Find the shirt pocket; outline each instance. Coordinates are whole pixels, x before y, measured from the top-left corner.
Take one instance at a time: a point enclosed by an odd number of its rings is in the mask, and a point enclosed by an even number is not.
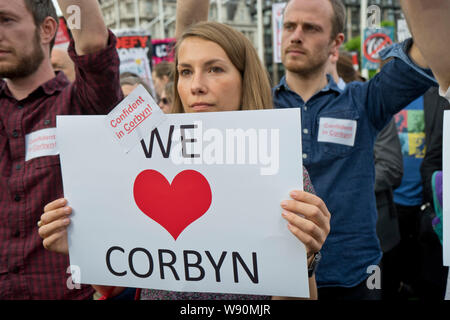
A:
[[[319,131],[317,139],[319,139],[320,131],[320,118],[327,118],[346,121],[355,121],[356,125],[354,135],[354,140],[352,145],[348,145],[344,143],[332,142],[317,141],[319,148],[320,152],[327,158],[336,157],[342,158],[347,157],[355,151],[356,147],[357,139],[356,139],[359,128],[359,116],[358,112],[354,110],[348,111],[341,111],[327,112],[319,114],[316,125]]]
[[[38,169],[42,169],[51,168],[56,166],[60,166],[60,159],[59,155],[54,155],[50,156],[44,156],[36,158],[29,160],[31,162],[30,164],[33,168]]]

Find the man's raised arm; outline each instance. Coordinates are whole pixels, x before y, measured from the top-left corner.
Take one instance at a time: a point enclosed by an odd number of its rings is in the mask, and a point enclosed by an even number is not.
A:
[[[208,21],[209,5],[209,0],[177,0],[176,19],[176,28],[175,37],[177,38],[191,25],[201,21]]]
[[[108,32],[103,19],[99,5],[97,0],[58,0],[58,3],[63,14],[67,21],[69,22],[77,20],[80,21],[80,25],[71,29],[75,44],[75,48],[78,55],[82,55],[94,53],[106,47],[108,40]],[[79,15],[79,17],[74,17],[74,15]]]
[[[446,0],[400,0],[402,7],[415,42],[433,72],[441,87],[445,91],[450,85],[450,44],[448,37],[450,30],[450,1]]]

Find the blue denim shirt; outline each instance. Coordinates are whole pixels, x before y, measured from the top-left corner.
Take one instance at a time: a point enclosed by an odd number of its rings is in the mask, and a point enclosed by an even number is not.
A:
[[[355,82],[348,84],[344,90],[340,89],[328,74],[328,84],[305,103],[302,98],[288,87],[285,77],[273,90],[275,108],[301,108],[302,142],[303,164],[307,169],[317,193],[325,202],[331,214],[331,231],[322,249],[322,258],[316,273],[316,279],[319,287],[335,286],[352,287],[362,282],[370,275],[366,269],[371,265],[378,265],[382,255],[376,232],[377,215],[374,188],[374,142],[379,131],[391,120],[392,116],[426,91],[431,86],[435,84],[430,71],[419,68],[410,59],[406,53],[411,42],[406,41],[392,46],[382,51],[382,57],[386,59],[391,56],[395,58],[384,66],[381,72],[368,82]],[[320,118],[346,119],[356,121],[356,133],[353,145],[324,142],[318,142]]]

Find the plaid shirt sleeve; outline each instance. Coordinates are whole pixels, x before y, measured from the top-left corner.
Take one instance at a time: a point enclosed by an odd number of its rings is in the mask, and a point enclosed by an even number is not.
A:
[[[42,214],[44,206],[51,201],[63,196],[63,190],[59,155],[50,153],[26,159],[27,152],[30,148],[30,135],[43,132],[49,135],[56,132],[56,115],[106,114],[119,103],[122,97],[119,81],[119,59],[115,45],[116,41],[114,36],[110,31],[108,46],[98,53],[81,56],[75,54],[73,42],[69,50],[76,67],[76,81],[71,85],[61,71],[54,78],[40,86],[26,98],[19,101],[10,92],[6,83],[0,79],[0,242],[0,299],[81,299],[92,298],[93,290],[90,286],[77,286],[70,281],[69,260],[67,256],[50,252],[44,249],[38,233],[37,222]],[[48,145],[38,140],[39,147]],[[83,269],[78,276],[83,277]]]
[[[117,88],[120,74],[116,70],[120,63],[116,49],[117,38],[109,30],[109,39],[107,47],[100,51],[93,54],[80,56],[76,54],[74,42],[72,40],[67,51],[75,64],[76,78],[73,88],[74,92],[73,97],[78,100],[74,103],[82,108],[84,114],[107,114],[119,102],[124,98],[121,90]]]

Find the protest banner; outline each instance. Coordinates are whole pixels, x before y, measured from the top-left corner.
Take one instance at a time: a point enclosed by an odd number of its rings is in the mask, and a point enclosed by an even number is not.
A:
[[[373,70],[377,70],[379,67],[380,61],[381,63],[379,53],[386,47],[393,44],[394,34],[394,28],[389,27],[373,29],[375,28],[368,28],[364,30],[364,36],[362,58],[362,69]]]
[[[280,202],[289,198],[289,191],[303,189],[302,172],[300,114],[299,109],[287,109],[191,114],[170,114],[165,121],[146,134],[140,145],[126,154],[104,126],[105,116],[58,116],[57,130],[65,195],[73,209],[68,235],[71,266],[78,266],[80,283],[194,292],[214,292],[309,297],[305,246],[287,229],[287,222],[281,216]]]
[[[168,38],[164,39],[153,39],[152,42],[153,51],[152,56],[152,65],[154,66],[159,63],[163,61],[167,61],[172,62],[174,61],[174,48],[176,43],[176,39],[174,38]]]
[[[54,47],[58,48],[67,49],[69,45],[71,38],[68,27],[67,26],[64,18],[60,16],[59,20],[59,24],[56,36],[55,41]]]
[[[152,96],[155,96],[154,86],[152,78],[151,66],[152,52],[151,35],[147,31],[136,29],[124,29],[120,30],[115,30],[114,32],[117,38],[117,48],[120,60],[120,73],[129,72],[137,75],[145,81],[150,86]]]

